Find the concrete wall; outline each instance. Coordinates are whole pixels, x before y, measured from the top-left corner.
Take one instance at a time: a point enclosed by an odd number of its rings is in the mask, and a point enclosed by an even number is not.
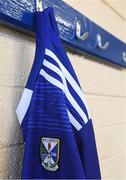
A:
[[[94,124],[101,169],[103,178],[108,179],[126,179],[126,103],[126,69],[119,69],[104,63],[100,62],[95,58],[88,57],[87,55],[81,55],[67,51],[68,55],[72,63],[79,78],[82,87],[87,99],[91,111]],[[33,60],[34,56],[35,44],[34,39],[15,31],[1,25],[0,28],[0,125],[0,179],[6,178],[7,179],[18,178],[20,174],[22,162],[23,147],[22,142],[22,137],[19,125],[15,113],[15,109],[18,103],[24,86],[27,80]],[[126,2],[123,0],[118,1],[114,0],[64,0],[74,7],[113,34],[125,42],[126,42]]]

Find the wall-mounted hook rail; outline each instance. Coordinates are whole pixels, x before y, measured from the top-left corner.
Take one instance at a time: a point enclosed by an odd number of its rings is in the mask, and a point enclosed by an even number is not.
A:
[[[88,53],[94,56],[100,57],[100,58],[112,63],[113,63],[122,67],[126,67],[126,44],[93,22],[85,16],[80,13],[61,0],[26,0],[18,0],[20,1],[14,0],[0,0],[0,22],[10,26],[16,27],[28,32],[33,33],[35,33],[34,19],[36,6],[34,5],[36,4],[37,6],[37,11],[41,11],[47,7],[53,7],[55,15],[58,25],[60,33],[60,36],[63,41],[64,44],[71,48],[78,50],[83,53]],[[80,21],[75,24],[75,20],[79,20]],[[35,1],[37,1],[37,4],[35,3]],[[41,2],[42,4],[43,2],[43,8],[42,6]],[[95,15],[95,11],[94,9],[94,13]],[[74,38],[73,36],[74,33]]]

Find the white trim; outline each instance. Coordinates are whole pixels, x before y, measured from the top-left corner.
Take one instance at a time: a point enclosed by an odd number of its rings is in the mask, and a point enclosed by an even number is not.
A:
[[[82,100],[86,108],[90,119],[91,119],[90,113],[86,99],[84,97],[83,93],[81,89],[76,82],[72,76],[65,67],[60,61],[57,57],[53,52],[46,48],[45,53],[47,55],[54,59],[58,64],[66,78],[70,84],[76,92],[80,97]]]
[[[66,80],[63,74],[56,66],[44,59],[43,64],[45,66],[58,74],[61,78],[64,86],[64,90],[63,90],[67,98],[73,107],[79,114],[81,116],[85,123],[89,122],[88,121],[87,117],[84,112],[80,107],[69,91],[68,87],[67,86]],[[55,79],[55,81],[56,81],[60,82],[54,78],[48,74],[46,72],[46,77],[47,75],[50,76],[50,79],[48,77],[48,80],[51,84],[52,82],[51,78],[52,79]],[[57,86],[56,83],[53,85]],[[41,71],[43,71],[42,69]]]
[[[21,99],[17,107],[16,112],[20,125],[21,124],[24,118],[30,104],[33,92],[32,90],[25,88],[21,97]]]
[[[80,129],[81,131],[82,126],[73,116],[69,111],[67,108],[67,110],[68,116],[71,123],[75,128],[76,129],[79,131]]]

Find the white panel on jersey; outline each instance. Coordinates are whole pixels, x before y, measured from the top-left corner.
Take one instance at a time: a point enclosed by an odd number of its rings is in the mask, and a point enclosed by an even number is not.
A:
[[[32,90],[25,88],[22,95],[21,99],[17,108],[16,111],[17,116],[20,124],[21,124],[24,118],[30,104],[33,92]]]

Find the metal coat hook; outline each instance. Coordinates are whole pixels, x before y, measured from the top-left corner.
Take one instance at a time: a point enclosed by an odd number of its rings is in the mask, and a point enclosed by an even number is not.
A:
[[[123,52],[123,60],[126,64],[126,52]]]
[[[41,12],[43,11],[43,7],[42,0],[36,0],[36,11]]]
[[[103,46],[102,42],[102,38],[100,34],[98,32],[97,37],[98,47],[103,50],[106,50],[109,46],[110,43],[108,42],[106,42]]]
[[[89,32],[85,32],[82,36],[81,33],[81,25],[80,21],[76,21],[76,35],[78,39],[82,40],[86,40],[88,38],[89,34]]]

